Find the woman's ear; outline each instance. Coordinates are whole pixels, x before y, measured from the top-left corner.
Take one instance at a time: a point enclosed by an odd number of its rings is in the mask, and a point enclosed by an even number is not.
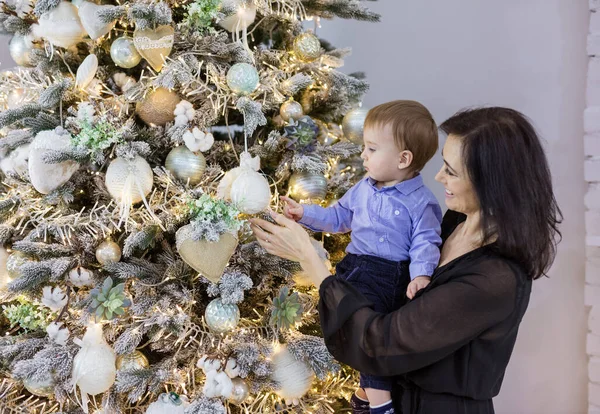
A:
[[[410,150],[405,150],[400,152],[398,162],[398,169],[404,169],[408,168],[412,164],[413,158],[413,154]]]

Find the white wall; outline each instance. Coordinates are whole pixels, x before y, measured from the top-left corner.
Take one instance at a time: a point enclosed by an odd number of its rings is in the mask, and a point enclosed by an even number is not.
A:
[[[381,0],[365,3],[384,17],[379,24],[342,21],[324,21],[318,35],[341,47],[352,46],[354,53],[347,61],[345,72],[366,71],[372,87],[364,103],[368,107],[394,99],[415,99],[427,105],[439,123],[461,107],[486,104],[507,106],[522,111],[531,118],[544,138],[554,176],[556,193],[564,214],[563,237],[558,256],[549,278],[535,282],[531,303],[523,322],[517,343],[496,407],[498,413],[584,413],[587,409],[587,379],[585,342],[586,322],[583,304],[584,269],[584,236],[583,125],[584,93],[587,59],[585,48],[589,12],[586,0]],[[428,184],[443,201],[442,190],[432,178],[441,162],[437,156],[424,173]],[[12,66],[7,49],[7,39],[0,39],[0,70]]]
[[[342,21],[324,21],[317,34],[339,47],[351,46],[354,52],[343,70],[348,73],[365,70],[372,87],[363,103],[368,107],[394,99],[415,99],[426,105],[440,123],[462,107],[487,104],[511,107],[523,112],[531,118],[545,140],[554,178],[556,195],[565,216],[558,257],[548,279],[536,281],[530,305],[521,327],[516,347],[500,394],[495,401],[497,413],[582,413],[587,411],[587,367],[585,347],[586,317],[583,302],[584,270],[583,143],[583,119],[587,57],[585,49],[589,15],[588,3],[584,0],[381,0],[368,6],[383,16],[380,24]],[[432,179],[441,162],[438,155],[423,174],[441,201],[443,189]]]

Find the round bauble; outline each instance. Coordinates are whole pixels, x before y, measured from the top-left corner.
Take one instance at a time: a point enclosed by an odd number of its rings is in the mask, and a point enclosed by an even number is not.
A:
[[[44,38],[54,45],[67,48],[73,46],[82,41],[86,34],[79,17],[77,7],[71,3],[66,1],[61,1],[57,7],[45,13],[38,19],[38,23],[32,26],[33,33],[38,37]]]
[[[321,45],[319,40],[314,34],[310,32],[306,32],[299,35],[294,39],[293,46],[293,50],[296,56],[302,61],[309,62],[314,60],[321,56]]]
[[[9,51],[12,58],[18,66],[32,66],[32,61],[31,52],[35,47],[29,37],[18,34],[15,34],[11,39],[9,45]]]
[[[286,345],[280,345],[275,351],[272,357],[272,379],[279,384],[279,389],[275,392],[285,399],[302,398],[308,391],[312,383],[314,376],[313,372],[307,364],[302,361],[297,360],[289,351]]]
[[[41,397],[50,397],[54,395],[54,382],[51,377],[43,381],[39,381],[24,379],[23,382],[24,387],[32,394]]]
[[[249,394],[249,388],[247,383],[241,378],[237,377],[232,379],[233,386],[232,391],[230,395],[227,399],[230,403],[237,405],[241,404],[248,398]]]
[[[149,362],[146,356],[141,352],[137,350],[129,354],[119,355],[116,360],[116,368],[119,370],[137,370],[144,369],[149,367]]]
[[[283,120],[287,122],[291,120],[295,121],[301,118],[304,114],[303,109],[301,104],[291,99],[282,104],[280,108],[280,115]]]
[[[119,203],[123,203],[127,205],[131,205],[139,202],[151,192],[153,184],[153,173],[151,168],[147,161],[139,156],[136,156],[133,160],[129,160],[122,157],[118,157],[111,162],[106,172],[105,181],[107,189],[111,196]]]
[[[163,126],[169,122],[171,122],[175,119],[174,110],[181,99],[176,93],[165,88],[160,87],[151,92],[141,101],[136,104],[136,112],[141,119],[147,124],[151,126]]]
[[[215,299],[210,302],[205,311],[205,321],[211,331],[218,334],[223,334],[232,330],[237,326],[240,316],[239,307],[235,304],[226,304],[222,303],[221,299]]]
[[[173,148],[169,153],[165,162],[165,168],[169,171],[179,180],[192,186],[194,186],[199,183],[206,168],[206,161],[204,156],[200,153],[193,153],[184,145]]]
[[[233,92],[239,95],[247,95],[252,93],[258,88],[259,82],[259,74],[255,67],[247,63],[235,63],[229,70],[227,74],[227,84]]]
[[[145,414],[184,414],[185,410],[190,404],[188,398],[185,396],[181,396],[173,392],[164,393],[159,396],[158,399],[149,406]]]
[[[18,147],[13,150],[5,157],[0,160],[0,168],[4,174],[8,175],[9,173],[19,175],[23,175],[28,169],[28,164],[30,149],[30,144],[25,144]]]
[[[31,260],[23,253],[19,251],[13,251],[8,257],[6,263],[6,267],[9,277],[13,280],[21,276],[22,265],[23,265]]]
[[[115,39],[111,45],[110,54],[112,59],[116,65],[122,68],[132,68],[139,64],[142,58],[133,43],[133,39],[127,36],[125,36]]]
[[[368,111],[367,109],[361,108],[357,108],[349,112],[344,116],[342,124],[342,128],[344,136],[350,141],[358,145],[363,145],[363,140],[364,124]]]
[[[266,209],[270,203],[271,197],[269,183],[263,175],[250,169],[244,169],[231,185],[230,196],[233,203],[240,211],[249,214],[255,214]]]
[[[45,163],[43,159],[44,155],[56,151],[67,150],[71,149],[71,136],[64,130],[59,127],[54,130],[48,130],[39,132],[31,143],[28,163],[28,167],[31,183],[36,190],[43,194],[48,194],[59,187],[66,183],[79,168],[79,163],[70,160],[52,164]]]
[[[106,240],[99,245],[96,249],[95,255],[97,260],[101,265],[105,265],[109,263],[114,263],[118,262],[121,258],[121,249],[118,244],[110,240]]]
[[[307,172],[297,172],[292,174],[289,180],[288,185],[291,197],[297,200],[321,200],[325,199],[327,192],[327,180],[322,174],[318,174]]]

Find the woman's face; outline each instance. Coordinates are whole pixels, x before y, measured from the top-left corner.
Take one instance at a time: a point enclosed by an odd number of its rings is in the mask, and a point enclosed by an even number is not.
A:
[[[462,151],[462,142],[460,137],[450,134],[446,141],[442,151],[442,155],[444,162],[440,171],[436,174],[435,179],[443,185],[445,189],[445,202],[448,209],[469,215],[479,211],[479,203],[477,198],[471,181],[468,176],[463,162]]]

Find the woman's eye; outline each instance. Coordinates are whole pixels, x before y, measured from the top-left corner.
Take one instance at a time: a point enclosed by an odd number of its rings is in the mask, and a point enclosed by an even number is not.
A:
[[[453,174],[452,174],[448,168],[445,168],[445,173],[451,176],[455,175]]]
[[[373,148],[369,148],[367,149],[371,152],[374,152],[376,150]]]

